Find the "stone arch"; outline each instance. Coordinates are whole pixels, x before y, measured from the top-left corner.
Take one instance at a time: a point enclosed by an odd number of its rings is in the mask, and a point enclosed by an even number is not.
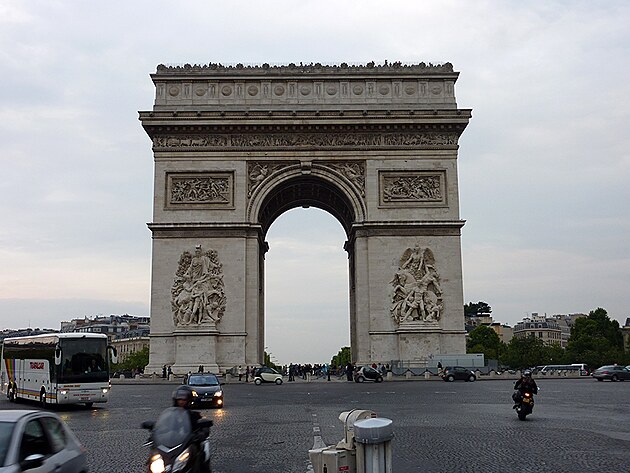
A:
[[[223,66],[219,64],[174,66],[159,66],[151,76],[156,88],[153,109],[139,114],[142,125],[151,139],[155,168],[153,220],[149,225],[153,240],[151,295],[151,344],[148,372],[160,373],[163,365],[169,365],[177,375],[204,365],[206,370],[223,372],[235,366],[263,363],[264,344],[264,272],[265,236],[274,219],[295,206],[316,206],[337,217],[346,232],[350,279],[350,325],[353,362],[360,364],[401,360],[422,367],[440,355],[465,353],[461,251],[457,165],[458,141],[472,115],[470,110],[457,108],[454,86],[459,74],[450,65],[392,63],[358,65]]]
[[[349,238],[354,223],[363,221],[365,217],[365,205],[356,189],[339,174],[322,166],[313,165],[306,173],[303,167],[295,165],[287,168],[272,176],[269,181],[257,188],[252,197],[248,210],[248,221],[261,225],[263,237],[275,219],[285,212],[293,208],[301,206],[312,206],[326,211],[332,215],[340,222]]]

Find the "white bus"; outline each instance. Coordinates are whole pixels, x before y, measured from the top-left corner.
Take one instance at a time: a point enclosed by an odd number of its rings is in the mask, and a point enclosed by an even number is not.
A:
[[[89,407],[96,403],[107,402],[110,388],[109,371],[109,361],[116,362],[116,349],[108,345],[108,340],[106,334],[78,333],[54,333],[25,337],[5,338],[2,347],[2,362],[0,368],[0,386],[10,401],[22,399],[39,401],[41,405],[82,403]]]

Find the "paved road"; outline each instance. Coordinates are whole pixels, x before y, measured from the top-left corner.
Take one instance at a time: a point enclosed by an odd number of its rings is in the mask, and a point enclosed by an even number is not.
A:
[[[360,384],[340,382],[285,383],[281,386],[270,385],[230,384],[225,386],[226,406],[223,410],[204,410],[203,414],[215,421],[211,436],[216,450],[213,458],[214,472],[285,472],[306,473],[308,466],[307,450],[313,447],[315,435],[319,433],[326,444],[335,443],[342,438],[342,426],[338,416],[342,411],[357,408],[371,409],[394,421],[395,435],[393,442],[395,472],[600,472],[613,473],[630,471],[630,383],[599,383],[589,379],[540,380],[541,389],[534,414],[525,422],[519,421],[510,405],[511,381],[479,381],[474,383],[433,381],[387,382],[380,384]],[[169,402],[174,385],[114,385],[109,404],[93,409],[74,407],[57,411],[71,427],[89,451],[89,462],[92,472],[142,472],[147,452],[141,445],[148,435],[139,426],[143,420],[154,419]],[[16,408],[2,396],[0,409]]]

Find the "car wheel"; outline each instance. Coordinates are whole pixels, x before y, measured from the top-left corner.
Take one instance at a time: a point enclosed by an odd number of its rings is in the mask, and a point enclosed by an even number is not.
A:
[[[365,380],[366,379],[362,376],[358,376],[356,381],[359,383],[363,383]]]
[[[447,381],[452,382],[456,379],[454,377],[453,375],[449,375],[447,378]]]
[[[87,408],[91,408],[93,406],[93,402],[86,402],[85,405]]]
[[[599,380],[600,382],[603,381],[603,378],[596,378],[598,382]]]
[[[275,380],[275,384],[277,385],[281,385],[283,382],[284,381],[280,378],[278,378]]]
[[[468,381],[473,382],[477,379],[476,378],[474,375],[470,375],[468,379]]]
[[[378,383],[384,382],[383,381],[383,380],[382,376],[378,376],[375,381]]]
[[[260,385],[262,382],[260,378],[256,378],[254,381],[255,385]]]
[[[613,375],[611,378],[611,381],[615,382],[619,380],[618,379],[617,375]]]
[[[43,391],[40,394],[40,403],[41,407],[45,409],[47,408],[47,404],[46,393],[47,392]]]

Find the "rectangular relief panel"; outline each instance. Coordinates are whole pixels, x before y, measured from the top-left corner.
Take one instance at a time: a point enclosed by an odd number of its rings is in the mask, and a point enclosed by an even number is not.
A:
[[[446,170],[432,170],[430,171],[379,171],[379,207],[448,207],[446,188]]]
[[[183,209],[234,209],[234,172],[166,172],[166,197],[165,208],[170,210]]]

